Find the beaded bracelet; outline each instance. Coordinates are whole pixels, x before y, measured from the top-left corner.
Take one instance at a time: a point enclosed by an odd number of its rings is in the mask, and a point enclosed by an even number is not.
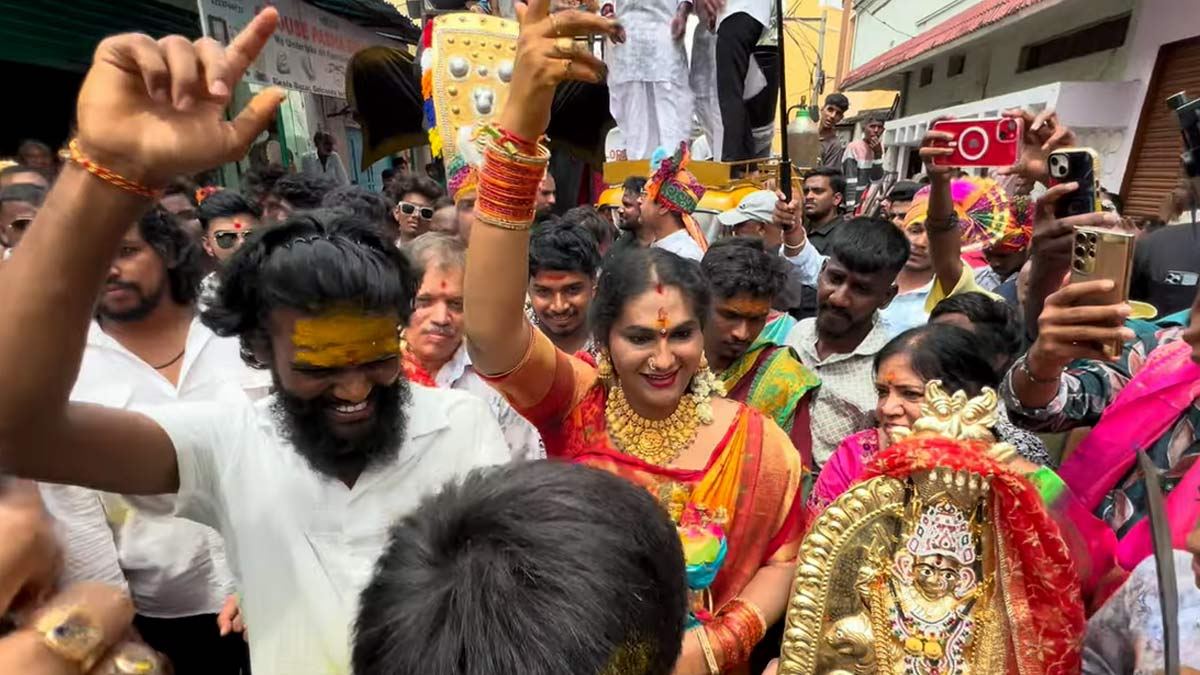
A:
[[[101,180],[124,190],[149,199],[155,199],[159,198],[159,192],[130,179],[124,177],[114,171],[96,163],[85,155],[81,150],[77,139],[72,139],[69,144],[69,154],[71,161],[79,165],[91,174]]]

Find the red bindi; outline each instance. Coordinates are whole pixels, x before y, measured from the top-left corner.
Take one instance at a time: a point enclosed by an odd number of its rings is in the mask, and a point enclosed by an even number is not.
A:
[[[553,282],[557,282],[565,280],[568,276],[564,273],[554,272],[543,272],[542,274],[547,281]]]
[[[660,282],[659,281],[656,285],[656,292],[661,296],[664,292],[664,288],[662,283]],[[660,312],[662,311],[661,309]]]
[[[447,286],[446,282],[444,280],[440,282],[440,286],[441,290],[445,290]]]
[[[236,229],[240,229],[244,228],[242,223],[238,221],[234,221],[232,226]]]

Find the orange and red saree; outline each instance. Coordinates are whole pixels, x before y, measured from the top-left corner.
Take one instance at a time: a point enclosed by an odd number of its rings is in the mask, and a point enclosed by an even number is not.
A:
[[[799,493],[803,471],[799,455],[784,432],[758,412],[744,405],[702,469],[693,470],[651,465],[614,449],[607,436],[605,414],[607,391],[591,363],[556,350],[547,338],[534,329],[531,348],[523,362],[511,373],[487,379],[541,432],[549,458],[563,459],[600,468],[639,484],[655,494],[677,523],[690,505],[712,514],[723,512],[726,553],[710,589],[710,610],[714,613],[738,594],[765,563],[794,560],[804,523],[803,501]]]

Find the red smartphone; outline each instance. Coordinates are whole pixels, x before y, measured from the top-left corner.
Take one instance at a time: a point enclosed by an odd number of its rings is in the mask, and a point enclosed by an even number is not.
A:
[[[1015,165],[1019,159],[1023,134],[1023,120],[1019,118],[1004,117],[998,118],[959,120],[946,120],[935,122],[931,130],[952,134],[955,139],[953,154],[934,158],[933,163],[938,166],[959,167],[1002,167]],[[947,147],[947,143],[938,141],[934,147]]]

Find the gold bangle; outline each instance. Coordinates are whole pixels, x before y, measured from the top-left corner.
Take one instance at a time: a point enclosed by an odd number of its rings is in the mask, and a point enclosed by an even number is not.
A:
[[[478,222],[494,227],[511,231],[527,231],[531,229],[534,223],[534,220],[524,221],[510,221],[494,217],[481,212],[477,208],[475,217]]]
[[[102,655],[103,649],[103,636],[97,622],[78,607],[51,610],[36,620],[34,630],[41,635],[46,647],[63,659],[80,667],[81,672],[89,672]]]
[[[701,646],[710,675],[720,675],[720,667],[718,663],[705,627],[702,625],[696,629],[698,639]]]

